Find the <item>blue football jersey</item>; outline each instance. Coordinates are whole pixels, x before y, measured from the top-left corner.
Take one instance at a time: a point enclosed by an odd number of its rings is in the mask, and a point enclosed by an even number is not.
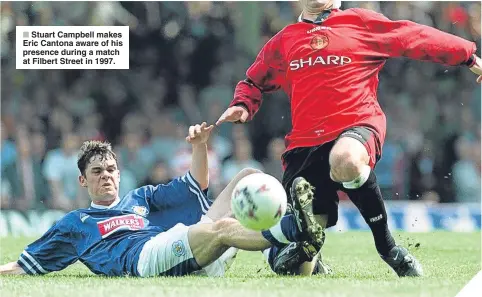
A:
[[[148,216],[147,217],[153,226],[154,225],[159,226],[165,229],[171,229],[175,224],[181,223],[188,226],[197,223],[201,218],[201,216],[206,214],[213,202],[207,198],[207,188],[203,191],[190,174],[187,174],[179,179],[163,187],[163,191],[166,193],[164,196],[170,195],[168,198],[159,198],[165,202],[163,203],[159,203],[154,207],[151,208]]]
[[[178,222],[186,224],[199,222],[200,217],[209,207],[205,194],[189,172],[183,176],[176,179],[165,185],[145,186],[135,189],[108,207],[101,207],[93,205],[86,209],[81,209],[70,212],[61,219],[40,238],[26,247],[20,256],[18,263],[28,274],[43,274],[64,269],[78,260],[89,268],[93,273],[111,276],[133,275],[138,277],[137,265],[140,253],[145,243],[153,237],[175,225],[176,212],[182,209],[182,205],[197,205],[200,210],[189,216],[184,212],[178,213]],[[151,222],[151,217],[160,222],[156,223]],[[166,213],[166,219],[161,218]]]

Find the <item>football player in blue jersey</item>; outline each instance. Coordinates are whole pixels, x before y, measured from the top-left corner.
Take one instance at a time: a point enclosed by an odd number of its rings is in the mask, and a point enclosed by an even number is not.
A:
[[[120,173],[116,156],[107,142],[87,141],[82,146],[78,157],[79,183],[86,188],[92,201],[90,208],[74,210],[63,217],[42,236],[26,247],[17,261],[0,266],[0,274],[21,274],[40,275],[62,270],[79,260],[94,274],[110,276],[121,276],[128,275],[140,277],[165,276],[181,276],[199,272],[220,260],[231,247],[251,251],[262,251],[274,246],[284,247],[288,242],[309,242],[310,256],[314,257],[322,244],[322,229],[313,218],[312,204],[313,194],[311,186],[302,178],[295,179],[292,188],[294,214],[284,216],[278,224],[269,230],[258,232],[246,229],[236,220],[223,214],[223,203],[228,203],[234,186],[242,176],[252,173],[257,170],[243,170],[223,191],[213,204],[204,195],[209,183],[206,142],[213,127],[203,124],[190,127],[186,140],[193,145],[192,162],[189,172],[167,184],[149,185],[134,189],[121,199],[118,195]],[[205,213],[207,220],[201,219]]]

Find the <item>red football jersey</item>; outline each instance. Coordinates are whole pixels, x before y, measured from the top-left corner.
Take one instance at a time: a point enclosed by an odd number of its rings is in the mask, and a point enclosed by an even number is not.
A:
[[[430,27],[409,21],[393,21],[380,14],[369,10],[356,8],[345,10],[334,10],[322,24],[316,24],[304,21],[289,25],[283,29],[266,43],[246,73],[248,80],[239,82],[230,106],[245,104],[249,112],[249,121],[260,108],[262,93],[283,89],[291,99],[292,130],[286,137],[287,150],[299,147],[316,146],[336,139],[345,129],[359,125],[371,127],[378,133],[378,139],[382,147],[385,138],[386,128],[386,119],[377,99],[378,75],[386,60],[392,57],[404,57],[454,66],[464,64],[476,50],[475,43]]]

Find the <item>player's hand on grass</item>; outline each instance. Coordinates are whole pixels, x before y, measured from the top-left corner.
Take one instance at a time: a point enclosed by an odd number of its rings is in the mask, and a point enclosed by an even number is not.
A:
[[[245,123],[249,115],[248,111],[244,108],[240,106],[234,106],[229,108],[221,115],[221,116],[216,123],[216,125],[219,125],[224,122],[238,122]]]
[[[208,128],[206,122],[203,122],[200,126],[199,124],[192,126],[190,126],[188,136],[186,137],[186,141],[191,144],[201,144],[206,143],[210,136],[211,131],[215,127],[211,124]]]
[[[477,75],[478,75],[477,82],[480,83],[482,82],[482,59],[476,56],[476,61],[474,65],[470,68],[471,71]]]

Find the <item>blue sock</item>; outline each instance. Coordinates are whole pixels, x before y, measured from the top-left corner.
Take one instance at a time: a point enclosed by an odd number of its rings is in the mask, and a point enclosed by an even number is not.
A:
[[[279,223],[268,230],[262,231],[262,236],[275,246],[281,247],[291,242],[297,242],[305,240],[305,235],[299,229],[294,215],[290,214],[291,215],[286,215],[281,219]]]

